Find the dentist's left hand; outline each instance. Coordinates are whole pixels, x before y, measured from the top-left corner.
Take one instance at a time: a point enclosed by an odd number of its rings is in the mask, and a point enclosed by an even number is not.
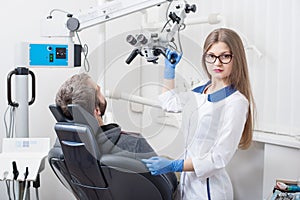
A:
[[[161,157],[152,157],[149,159],[142,159],[142,161],[146,166],[148,168],[152,175],[156,175],[163,174],[170,172],[182,172],[183,168],[184,160],[171,160]]]
[[[180,61],[183,53],[179,54],[175,51],[173,51],[169,49],[167,49],[166,52],[165,64],[164,73],[164,78],[167,79],[174,79],[175,77],[175,70],[176,66]],[[172,63],[170,62],[173,61]]]

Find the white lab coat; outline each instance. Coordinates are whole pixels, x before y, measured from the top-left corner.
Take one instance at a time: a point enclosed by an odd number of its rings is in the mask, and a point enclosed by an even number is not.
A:
[[[184,159],[191,158],[195,171],[193,172],[183,172],[181,175],[181,192],[184,200],[204,200],[208,199],[217,200],[233,200],[233,193],[231,181],[225,169],[225,167],[229,162],[237,149],[243,130],[247,115],[249,105],[248,101],[239,91],[231,90],[227,90],[229,87],[220,90],[210,95],[202,94],[203,90],[208,83],[198,88],[198,90],[177,94],[173,90],[163,93],[159,98],[163,109],[167,111],[176,112],[182,111],[182,131],[185,135],[185,152]]]

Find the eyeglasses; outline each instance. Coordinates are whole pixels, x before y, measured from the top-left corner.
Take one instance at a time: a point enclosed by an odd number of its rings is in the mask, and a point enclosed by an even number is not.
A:
[[[204,58],[207,63],[214,64],[216,60],[216,59],[220,59],[218,60],[223,64],[227,64],[231,62],[233,55],[231,54],[224,54],[217,56],[216,56],[212,54],[204,54]]]

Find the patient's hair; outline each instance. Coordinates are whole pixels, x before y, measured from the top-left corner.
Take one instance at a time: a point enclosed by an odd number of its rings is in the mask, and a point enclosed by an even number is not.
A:
[[[56,105],[60,106],[63,112],[66,117],[71,117],[71,115],[66,107],[70,104],[77,104],[84,108],[86,110],[93,115],[96,105],[99,105],[99,100],[97,99],[96,90],[95,86],[93,86],[91,77],[88,75],[84,73],[80,73],[80,74],[73,75],[72,77],[65,81],[59,89],[56,95],[56,100],[55,98]]]

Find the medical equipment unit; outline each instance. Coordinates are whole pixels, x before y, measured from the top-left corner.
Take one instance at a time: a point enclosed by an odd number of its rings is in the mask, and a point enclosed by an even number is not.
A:
[[[7,79],[7,93],[8,109],[11,108],[10,117],[10,124],[8,129],[5,119],[6,131],[6,138],[3,139],[2,144],[2,151],[0,154],[0,181],[6,181],[8,198],[28,200],[30,199],[30,184],[36,189],[36,195],[38,200],[38,189],[40,186],[40,181],[39,177],[44,168],[47,155],[50,148],[50,138],[29,138],[29,106],[34,103],[36,94],[36,85],[35,76],[33,72],[27,68],[22,66],[23,67],[17,67],[8,74]],[[31,79],[31,91],[29,91],[29,79]],[[29,93],[31,93],[31,99],[28,100]]]
[[[81,66],[81,49],[82,51],[81,45],[75,44],[71,47],[65,44],[45,44],[33,43],[29,43],[27,44],[27,48],[29,53],[28,58],[29,56],[29,61],[28,65],[31,66],[52,66],[59,67],[61,66],[66,67],[69,65],[71,65],[75,67]],[[73,52],[73,60],[71,61],[68,56],[69,55],[69,51]]]
[[[169,2],[168,12],[168,17],[167,21],[160,31],[156,32],[144,30],[143,32],[135,35],[128,35],[126,39],[127,42],[134,47],[134,48],[128,57],[125,62],[129,65],[137,55],[141,55],[143,57],[149,62],[156,63],[160,55],[166,56],[165,52],[167,48],[171,48],[178,45],[175,44],[175,34],[178,33],[178,37],[179,49],[174,49],[181,52],[182,51],[179,36],[179,32],[185,28],[184,19],[186,18],[186,14],[196,11],[196,6],[187,4],[185,0],[116,0],[106,2],[96,7],[92,7],[87,10],[74,14],[67,13],[66,15],[65,24],[52,13],[58,9],[53,9],[48,17],[42,20],[41,27],[41,35],[45,37],[63,37],[67,39],[67,44],[63,47],[64,51],[63,52],[64,56],[63,65],[70,67],[78,66],[80,58],[79,53],[83,44],[74,45],[73,38],[76,34],[80,43],[81,43],[78,32],[88,28],[129,14],[135,12],[165,3]],[[41,44],[33,48],[42,48],[42,52],[47,54],[45,55],[35,54],[31,48],[31,56],[30,54],[31,65],[42,64],[51,65],[55,63],[52,56],[55,55],[47,49],[49,45],[44,46]],[[171,57],[169,62],[175,62]],[[82,52],[86,52],[85,48],[82,48]],[[43,58],[36,58],[39,56],[43,56]],[[54,60],[58,63],[58,59]]]
[[[30,200],[30,187],[35,188],[36,199],[39,199],[38,194],[38,189],[40,186],[40,173],[44,170],[45,166],[45,160],[48,154],[50,147],[50,138],[4,138],[2,144],[2,151],[0,154],[0,181],[5,181],[7,189],[8,199]]]
[[[34,103],[35,99],[35,76],[33,72],[27,68],[25,67],[17,67],[8,74],[7,79],[7,96],[8,104],[14,108],[16,113],[15,115],[16,119],[16,131],[15,129],[16,134],[15,137],[22,137],[26,138],[29,137],[28,116],[29,116],[28,111],[28,107]],[[15,90],[18,92],[15,92],[15,101],[13,101],[12,96],[13,91],[12,90],[12,81],[14,75],[15,77]],[[32,100],[28,101],[28,93],[30,92],[28,88],[28,77],[31,76],[31,99]]]

